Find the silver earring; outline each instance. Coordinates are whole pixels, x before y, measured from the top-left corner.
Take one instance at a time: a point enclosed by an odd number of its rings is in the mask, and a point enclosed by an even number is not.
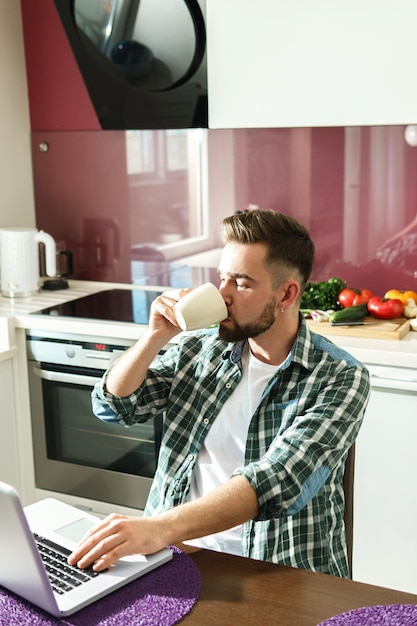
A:
[[[280,307],[281,314],[282,313],[286,312],[285,311],[284,307]]]

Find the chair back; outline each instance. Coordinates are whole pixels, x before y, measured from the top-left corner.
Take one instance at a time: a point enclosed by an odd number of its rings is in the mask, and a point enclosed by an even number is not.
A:
[[[345,464],[344,477],[343,481],[345,500],[345,511],[344,516],[347,547],[348,561],[350,576],[352,579],[352,564],[353,542],[353,521],[354,513],[353,509],[354,501],[354,477],[355,455],[355,444],[353,444],[349,450]]]

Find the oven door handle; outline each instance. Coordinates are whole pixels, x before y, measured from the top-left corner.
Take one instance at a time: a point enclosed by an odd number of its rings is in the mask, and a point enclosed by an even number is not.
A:
[[[42,379],[53,382],[59,382],[73,384],[78,384],[88,386],[94,386],[100,379],[100,377],[95,377],[84,375],[67,373],[59,372],[41,369],[42,368],[33,367],[33,370],[36,375]]]

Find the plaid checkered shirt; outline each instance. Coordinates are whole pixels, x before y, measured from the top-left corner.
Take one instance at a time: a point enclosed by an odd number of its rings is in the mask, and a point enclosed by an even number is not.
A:
[[[310,331],[301,316],[299,332],[285,363],[277,369],[264,390],[260,403],[251,420],[247,436],[244,466],[236,468],[234,473],[244,475],[258,496],[259,514],[242,526],[241,552],[244,556],[345,577],[349,576],[345,541],[343,475],[346,456],[359,431],[370,394],[369,374],[366,368],[352,356],[325,338]],[[148,516],[183,503],[189,490],[194,466],[207,433],[225,401],[236,389],[241,378],[241,357],[244,343],[230,344],[220,341],[216,328],[181,337],[178,344],[156,358],[149,369],[146,380],[136,392],[125,398],[113,397],[105,388],[106,374],[92,392],[93,411],[101,420],[129,426],[149,420],[163,413],[163,433],[158,464],[144,514]]]

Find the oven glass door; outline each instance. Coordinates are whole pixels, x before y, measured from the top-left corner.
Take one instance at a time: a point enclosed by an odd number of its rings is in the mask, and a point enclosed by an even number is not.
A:
[[[91,387],[99,377],[96,370],[82,368],[74,375],[69,367],[53,365],[53,370],[42,367],[42,381],[45,417],[45,427],[48,458],[131,474],[137,474],[152,478],[156,468],[156,457],[160,439],[160,429],[156,433],[154,421],[129,428],[114,424],[107,424],[95,417],[91,408]]]
[[[156,467],[161,435],[162,419],[128,428],[118,425],[104,423],[93,414],[91,406],[91,392],[94,385],[104,373],[100,370],[43,363],[30,362],[30,373],[31,397],[35,405],[32,410],[35,465],[37,487],[65,492],[133,507],[143,508]]]

